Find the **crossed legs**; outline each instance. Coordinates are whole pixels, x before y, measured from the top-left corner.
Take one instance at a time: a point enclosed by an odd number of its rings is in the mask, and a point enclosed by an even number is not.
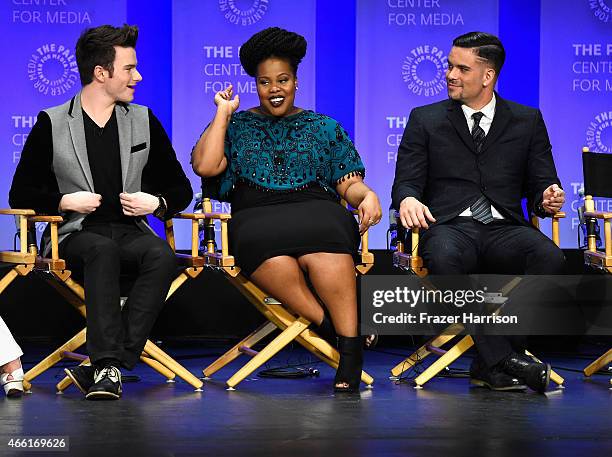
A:
[[[337,333],[342,336],[352,337],[357,335],[357,314],[356,283],[353,259],[349,254],[321,253],[314,253],[301,256],[297,259],[289,256],[277,256],[264,261],[250,277],[256,284],[286,305],[294,312],[316,324],[320,324],[324,317],[324,309],[309,287],[306,280],[307,275],[316,293],[328,310]]]
[[[289,256],[279,256],[268,259],[259,266],[250,277],[254,282],[299,315],[318,325],[322,323],[325,316],[323,306],[329,311],[336,332],[339,336],[340,362],[333,388],[340,392],[357,390],[361,371],[363,344],[358,336],[358,328],[356,289],[356,282],[353,259],[349,254],[313,253],[294,258]],[[307,275],[321,303],[307,284],[306,275]]]

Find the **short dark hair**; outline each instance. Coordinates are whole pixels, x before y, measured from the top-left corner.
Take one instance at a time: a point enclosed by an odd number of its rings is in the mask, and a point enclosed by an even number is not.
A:
[[[505,51],[501,42],[497,36],[483,32],[469,32],[458,37],[453,40],[453,46],[464,48],[473,48],[476,55],[488,62],[493,68],[498,77],[505,60]]]
[[[296,33],[292,32],[276,27],[270,27],[259,32],[254,35],[245,43],[240,47],[240,61],[246,73],[253,77],[256,76],[257,66],[263,61],[271,57],[275,57],[287,60],[292,68],[295,75],[297,75],[297,69],[306,52],[307,43],[304,37]]]
[[[111,78],[113,74],[113,63],[115,59],[115,51],[114,46],[130,48],[135,48],[138,36],[138,27],[125,24],[121,27],[116,27],[109,25],[105,25],[93,28],[86,29],[80,36],[76,45],[76,58],[82,86],[92,83],[94,68],[98,65],[109,71]]]

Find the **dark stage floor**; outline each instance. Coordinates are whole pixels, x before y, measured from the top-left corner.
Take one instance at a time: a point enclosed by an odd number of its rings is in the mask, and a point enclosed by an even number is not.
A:
[[[394,383],[388,379],[389,369],[409,353],[407,348],[387,348],[366,352],[366,370],[376,378],[374,388],[355,395],[335,396],[331,391],[333,371],[298,348],[282,352],[269,366],[300,363],[320,370],[320,377],[288,380],[251,378],[239,385],[236,391],[225,391],[224,380],[238,367],[237,362],[216,374],[214,379],[206,382],[203,393],[196,393],[182,380],[169,385],[157,374],[141,363],[135,371],[141,381],[124,383],[124,398],[114,402],[89,402],[72,386],[62,395],[56,395],[54,386],[62,373],[62,369],[52,369],[35,381],[33,393],[18,400],[0,399],[0,456],[31,454],[6,447],[10,437],[50,435],[70,437],[70,455],[139,456],[227,455],[284,456],[404,456],[408,455],[541,456],[604,456],[612,454],[612,396],[608,376],[597,375],[586,381],[579,372],[560,369],[559,373],[566,378],[566,389],[539,395],[535,393],[497,393],[469,386],[467,379],[435,378],[421,390],[416,390],[408,383]],[[199,343],[195,344],[168,344],[165,348],[196,374],[227,346]],[[583,359],[557,356],[546,358],[557,368],[581,369],[589,362]],[[44,348],[39,345],[26,345],[26,362],[34,362]],[[454,367],[467,369],[470,359],[464,357]],[[66,455],[66,452],[35,452],[30,455]]]

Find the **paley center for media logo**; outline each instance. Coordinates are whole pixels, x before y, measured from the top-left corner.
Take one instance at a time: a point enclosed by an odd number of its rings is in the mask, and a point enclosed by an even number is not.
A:
[[[416,95],[429,97],[436,96],[446,88],[445,74],[448,67],[447,56],[441,49],[434,45],[421,45],[412,49],[405,58],[401,65],[402,79],[406,84],[410,92]]]
[[[32,53],[28,61],[27,68],[28,78],[32,83],[37,92],[43,95],[49,95],[54,96],[66,94],[76,85],[79,80],[79,74],[75,56],[69,48],[61,44],[53,43],[48,43],[40,46]]]
[[[589,124],[586,131],[586,143],[589,149],[589,150],[604,153],[612,153],[612,111],[602,112],[595,116],[594,118]]]
[[[219,0],[219,7],[225,18],[230,23],[241,26],[246,26],[254,24],[260,21],[266,13],[269,7],[269,0]]]
[[[609,23],[612,19],[612,7],[605,3],[610,0],[587,0],[591,9],[596,17],[600,20],[605,23]]]

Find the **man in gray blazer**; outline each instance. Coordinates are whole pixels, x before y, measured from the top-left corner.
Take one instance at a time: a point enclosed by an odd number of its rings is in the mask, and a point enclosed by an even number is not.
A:
[[[63,215],[64,221],[59,230],[60,253],[74,273],[84,281],[87,309],[87,347],[93,366],[68,369],[68,373],[88,399],[115,399],[121,396],[121,367],[132,369],[139,357],[176,273],[175,255],[165,241],[157,237],[147,223],[146,216],[150,214],[162,219],[183,210],[191,201],[192,191],[163,127],[149,108],[132,103],[135,87],[143,78],[138,71],[135,49],[138,33],[137,26],[101,26],[84,31],[76,44],[76,58],[83,90],[64,104],[41,111],[24,147],[12,184],[9,200],[12,208],[31,208],[40,213]],[[133,275],[135,279],[123,312],[120,306],[120,275]],[[43,236],[43,254],[49,253],[48,233]]]

